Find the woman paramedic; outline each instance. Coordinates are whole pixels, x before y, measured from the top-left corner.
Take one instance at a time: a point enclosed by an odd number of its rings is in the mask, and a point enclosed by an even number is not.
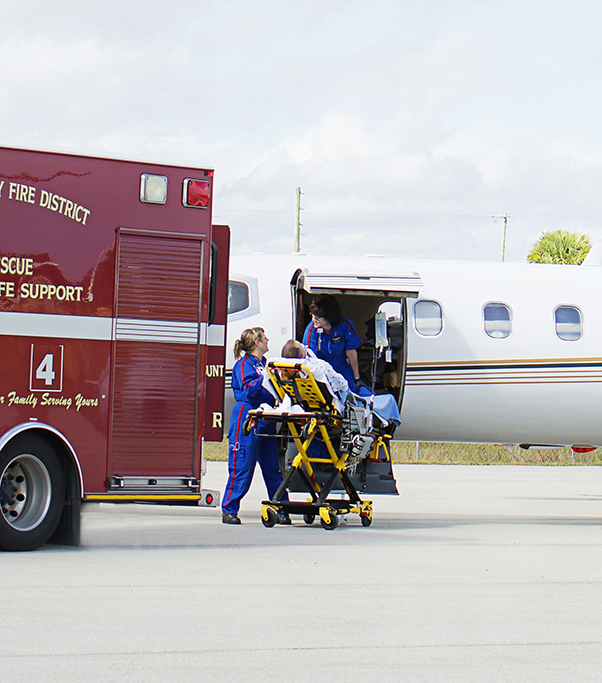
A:
[[[239,340],[235,342],[234,355],[237,360],[232,371],[232,387],[236,401],[231,414],[228,433],[229,445],[229,457],[228,462],[229,476],[222,502],[222,522],[226,524],[242,524],[238,514],[241,500],[249,489],[257,461],[259,463],[269,496],[271,500],[282,482],[279,464],[277,438],[264,437],[260,434],[275,434],[276,425],[272,423],[262,422],[246,436],[242,433],[249,409],[258,408],[262,403],[275,404],[274,396],[263,386],[263,371],[266,361],[264,357],[268,350],[268,339],[260,326],[243,331]],[[289,515],[281,512],[278,516],[278,524],[291,524]],[[286,492],[283,499],[288,500]]]
[[[360,377],[357,350],[361,345],[361,339],[357,334],[353,324],[348,318],[343,318],[340,305],[334,296],[327,294],[321,294],[316,297],[308,307],[313,321],[306,328],[302,342],[315,353],[317,357],[326,361],[347,380],[351,392],[357,392],[356,384]]]

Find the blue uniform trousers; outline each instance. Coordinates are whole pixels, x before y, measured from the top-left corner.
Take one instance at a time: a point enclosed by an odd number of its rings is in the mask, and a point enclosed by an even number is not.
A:
[[[241,500],[250,488],[256,464],[259,463],[266,486],[269,500],[273,498],[282,481],[279,465],[277,438],[263,437],[256,433],[254,428],[247,437],[243,433],[243,427],[247,413],[251,406],[247,403],[237,401],[233,409],[230,422],[229,437],[229,455],[228,464],[229,476],[222,503],[222,512],[237,514],[239,510]],[[275,426],[271,424],[258,425],[259,432],[275,432]],[[286,492],[282,499],[289,500]]]

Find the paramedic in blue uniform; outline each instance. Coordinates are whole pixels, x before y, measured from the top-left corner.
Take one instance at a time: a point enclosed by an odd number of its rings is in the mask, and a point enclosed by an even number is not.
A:
[[[356,383],[360,378],[357,350],[361,344],[361,340],[356,332],[353,322],[342,316],[341,307],[334,296],[327,294],[321,294],[315,298],[308,308],[313,321],[306,328],[302,342],[315,353],[317,357],[326,361],[340,374],[347,380],[350,391],[357,392]]]
[[[264,402],[274,407],[275,398],[263,385],[264,376],[263,371],[266,361],[264,357],[268,350],[268,340],[263,329],[259,327],[243,330],[240,339],[235,342],[234,355],[237,360],[232,371],[232,387],[236,401],[231,414],[228,433],[229,443],[229,455],[228,464],[229,476],[222,502],[222,522],[228,524],[240,524],[241,520],[238,516],[240,502],[249,489],[257,462],[259,463],[266,486],[269,499],[273,498],[282,481],[279,465],[279,459],[277,439],[259,435],[275,433],[277,426],[273,423],[262,422],[245,437],[243,430],[248,411],[258,407]],[[289,514],[279,513],[278,523],[291,524]],[[284,500],[289,499],[285,493]]]

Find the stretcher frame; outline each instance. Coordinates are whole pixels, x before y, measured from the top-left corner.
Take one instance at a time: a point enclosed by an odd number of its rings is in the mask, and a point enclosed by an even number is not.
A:
[[[312,373],[301,361],[293,360],[288,362],[278,361],[267,361],[266,372],[277,394],[280,407],[286,396],[290,397],[292,405],[302,407],[289,412],[276,408],[271,410],[257,409],[249,411],[245,428],[247,433],[261,420],[275,422],[281,425],[279,437],[285,437],[294,442],[297,449],[297,453],[272,500],[262,500],[261,519],[266,528],[277,524],[279,514],[301,514],[306,524],[312,524],[318,516],[324,529],[331,530],[339,525],[339,515],[358,514],[363,526],[371,526],[373,509],[372,501],[361,499],[346,470],[354,455],[351,450],[341,450],[339,454],[332,441],[342,434],[346,418],[335,408],[328,388],[317,381]],[[307,501],[291,501],[282,499],[295,474],[299,475],[310,497]],[[384,452],[387,459],[390,458],[386,435],[379,434],[374,437],[369,457]],[[313,465],[319,463],[332,466],[332,472],[322,487],[316,480]],[[317,456],[309,452],[310,444],[319,435],[324,444],[328,455]],[[339,478],[343,485],[347,498],[335,499],[328,497]]]

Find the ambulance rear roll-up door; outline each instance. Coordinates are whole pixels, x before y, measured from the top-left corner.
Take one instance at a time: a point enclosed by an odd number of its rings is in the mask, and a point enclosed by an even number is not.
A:
[[[113,388],[110,471],[110,479],[123,481],[130,477],[167,477],[164,481],[157,480],[158,488],[171,486],[178,487],[178,478],[193,477],[200,455],[197,451],[199,350],[201,291],[204,240],[192,236],[172,237],[130,233],[121,231],[118,242],[115,347],[113,366]]]

